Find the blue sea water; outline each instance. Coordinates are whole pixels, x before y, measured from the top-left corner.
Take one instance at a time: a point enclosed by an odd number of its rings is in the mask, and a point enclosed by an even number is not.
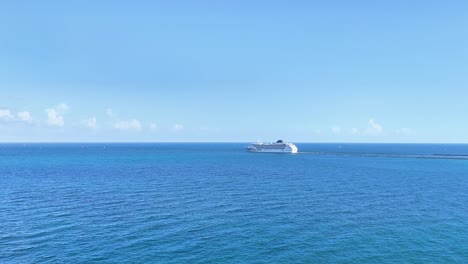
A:
[[[0,144],[0,263],[468,263],[468,145],[354,144],[298,144],[299,154],[246,153],[240,143],[152,144]]]

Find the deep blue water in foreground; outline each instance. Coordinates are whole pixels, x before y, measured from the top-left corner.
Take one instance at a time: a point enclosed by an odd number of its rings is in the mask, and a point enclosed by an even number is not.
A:
[[[244,144],[173,144],[0,144],[0,263],[304,263],[468,263],[468,145],[335,144],[298,144],[301,154],[247,153],[243,151]]]

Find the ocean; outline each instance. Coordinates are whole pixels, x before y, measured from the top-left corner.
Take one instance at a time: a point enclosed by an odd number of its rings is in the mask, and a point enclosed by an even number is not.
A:
[[[468,145],[445,144],[327,144],[297,143],[300,154],[245,153],[243,143],[152,143],[38,144],[0,144],[0,263],[468,263]]]

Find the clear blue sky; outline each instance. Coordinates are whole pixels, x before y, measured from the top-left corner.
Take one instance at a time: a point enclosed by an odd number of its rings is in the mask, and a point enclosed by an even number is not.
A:
[[[468,1],[19,1],[0,1],[0,141],[267,141],[279,139],[300,142],[468,142]]]

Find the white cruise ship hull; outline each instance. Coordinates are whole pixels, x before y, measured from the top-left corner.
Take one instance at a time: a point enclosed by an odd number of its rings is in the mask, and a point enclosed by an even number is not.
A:
[[[272,153],[297,153],[298,149],[294,144],[290,143],[254,143],[246,147],[246,150],[250,152]]]

